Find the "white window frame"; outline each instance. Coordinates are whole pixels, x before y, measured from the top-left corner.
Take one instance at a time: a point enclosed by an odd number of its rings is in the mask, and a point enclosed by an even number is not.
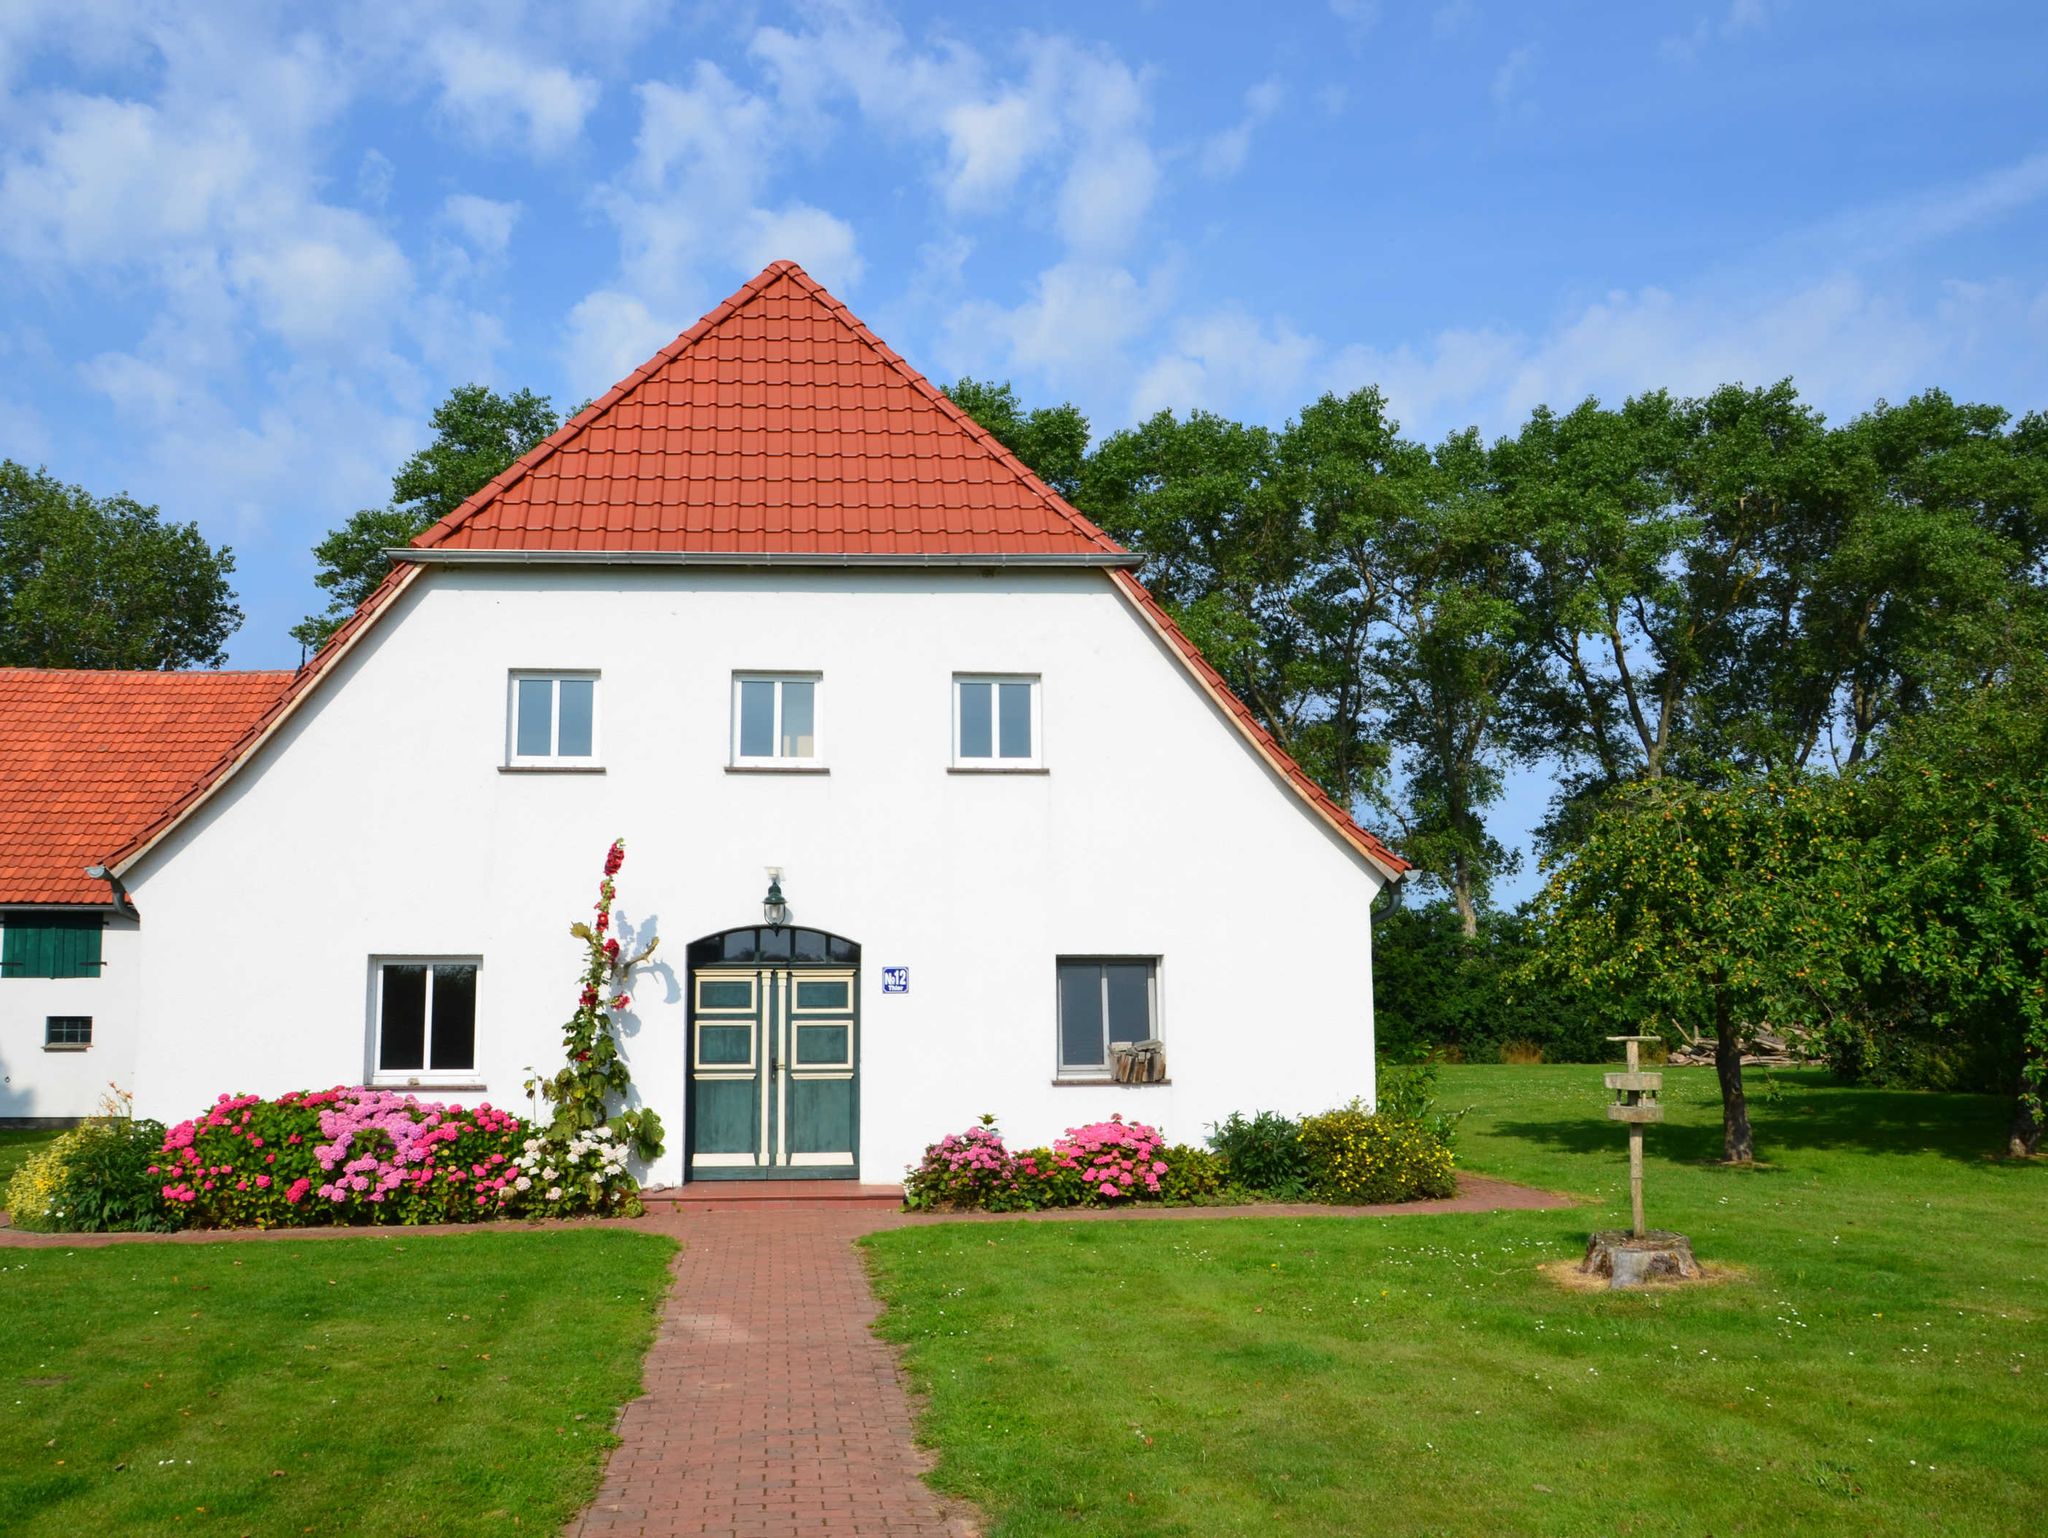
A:
[[[594,769],[601,767],[602,688],[600,671],[593,669],[533,669],[510,669],[507,684],[505,763],[510,768]],[[589,681],[592,685],[591,752],[586,756],[564,756],[552,750],[560,742],[560,683],[565,680]],[[522,681],[543,680],[551,682],[550,753],[543,755],[523,755],[518,752],[519,694]]]
[[[1055,1080],[1090,1082],[1112,1081],[1113,1065],[1108,1048],[1115,1039],[1110,1033],[1106,974],[1098,977],[1104,1037],[1102,1060],[1099,1065],[1070,1065],[1064,1061],[1064,990],[1060,985],[1061,969],[1069,965],[1092,965],[1099,969],[1109,965],[1144,965],[1148,968],[1147,995],[1150,1035],[1133,1040],[1163,1040],[1161,975],[1163,958],[1156,954],[1083,954],[1059,954],[1055,959]]]
[[[370,960],[370,1045],[368,1084],[385,1088],[478,1086],[483,1019],[482,998],[482,957],[474,954],[409,955],[374,955]],[[437,965],[468,965],[477,968],[477,1013],[472,1041],[471,1066],[459,1069],[431,1069],[433,1038],[433,1003],[432,968]],[[425,993],[420,1069],[382,1069],[383,971],[388,966],[422,966],[429,969],[423,983]]]
[[[729,722],[729,767],[737,769],[782,770],[819,770],[826,766],[825,752],[826,706],[821,671],[734,670],[731,683]],[[771,742],[778,751],[766,756],[742,755],[741,716],[742,685],[749,682],[767,682],[774,685]],[[782,736],[784,685],[792,682],[812,684],[813,720],[813,753],[807,757],[782,756],[779,752]]]
[[[993,772],[1041,769],[1045,763],[1042,712],[1042,674],[961,672],[952,675],[952,767],[964,771]],[[1001,758],[999,685],[1020,683],[1029,685],[1031,753],[1024,757]],[[995,757],[967,757],[962,750],[963,727],[962,686],[970,683],[991,685],[991,748]]]

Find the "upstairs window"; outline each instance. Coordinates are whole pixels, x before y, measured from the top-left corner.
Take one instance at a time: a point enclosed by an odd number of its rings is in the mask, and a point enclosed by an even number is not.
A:
[[[508,764],[513,767],[539,767],[591,768],[597,765],[597,673],[514,672],[511,676],[508,739]]]
[[[815,768],[823,766],[820,710],[821,674],[740,673],[734,675],[732,718],[732,766],[742,768]]]
[[[381,960],[375,964],[374,1064],[377,1083],[398,1084],[473,1077],[476,1065],[477,987],[479,964],[475,958],[407,958]]]
[[[1061,1078],[1108,1078],[1111,1068],[1110,1046],[1158,1039],[1157,958],[1059,958],[1058,965],[1058,1073]]]
[[[0,915],[0,978],[70,978],[99,976],[102,965],[103,919],[98,911],[22,910]]]
[[[1032,768],[1040,766],[1039,679],[1031,675],[959,675],[954,678],[955,705],[954,766],[960,768]]]

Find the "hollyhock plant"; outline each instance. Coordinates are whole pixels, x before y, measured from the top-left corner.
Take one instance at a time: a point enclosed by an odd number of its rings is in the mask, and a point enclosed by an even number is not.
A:
[[[603,1128],[608,1148],[618,1148],[619,1156],[580,1173],[601,1175],[594,1186],[579,1176],[558,1189],[552,1181],[542,1194],[541,1211],[637,1212],[637,1184],[625,1166],[631,1153],[651,1161],[663,1151],[663,1129],[652,1108],[630,1106],[630,1070],[619,1048],[614,1016],[631,1006],[625,982],[656,950],[657,938],[633,954],[611,933],[617,876],[625,860],[624,839],[615,840],[606,854],[592,923],[574,922],[569,929],[585,950],[576,1010],[564,1027],[565,1066],[549,1078],[529,1080],[525,1088],[545,1098],[553,1112],[543,1138],[555,1162],[574,1168],[593,1153],[592,1135]]]

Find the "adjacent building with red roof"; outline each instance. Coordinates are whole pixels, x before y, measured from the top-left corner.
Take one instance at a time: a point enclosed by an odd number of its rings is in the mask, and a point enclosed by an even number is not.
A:
[[[0,858],[34,900],[140,912],[138,1102],[148,1114],[183,1115],[222,1091],[370,1081],[441,1097],[516,1102],[532,1068],[551,1069],[576,990],[578,918],[612,838],[628,840],[617,909],[629,940],[664,939],[621,1024],[637,1092],[670,1129],[653,1181],[843,1175],[891,1181],[928,1140],[991,1109],[1029,1143],[1119,1111],[1191,1138],[1232,1109],[1308,1109],[1372,1092],[1370,902],[1406,866],[1293,764],[1133,577],[1136,559],[1057,496],[794,264],[775,263],[401,553],[390,576],[310,665],[291,675],[182,675],[177,746],[129,784],[110,768],[18,823],[0,824]],[[39,784],[63,777],[62,751],[31,766]],[[54,818],[68,825],[45,857],[33,833]]]

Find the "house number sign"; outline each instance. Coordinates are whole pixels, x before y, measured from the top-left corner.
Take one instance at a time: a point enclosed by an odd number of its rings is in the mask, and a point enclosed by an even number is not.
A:
[[[905,966],[886,966],[882,969],[883,977],[882,991],[886,994],[906,994],[909,990],[909,968]]]

